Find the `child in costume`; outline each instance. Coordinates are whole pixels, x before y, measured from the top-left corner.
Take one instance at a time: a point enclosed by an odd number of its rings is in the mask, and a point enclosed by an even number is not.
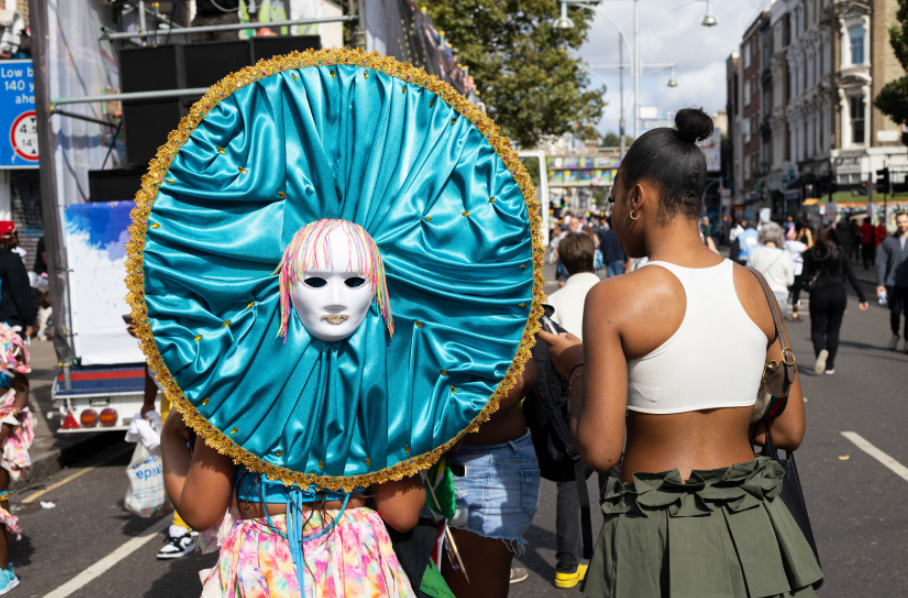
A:
[[[0,446],[2,450],[2,461],[0,465],[0,530],[0,595],[5,594],[20,584],[9,558],[10,540],[13,533],[21,540],[21,531],[18,518],[10,513],[9,500],[10,480],[18,480],[25,468],[31,465],[28,451],[34,439],[35,416],[30,412],[28,405],[29,384],[27,375],[31,371],[28,352],[21,337],[8,324],[0,323],[0,396]]]
[[[415,525],[426,498],[419,474],[490,417],[517,384],[533,344],[542,302],[540,212],[528,174],[490,120],[445,83],[419,69],[371,52],[324,50],[276,57],[224,78],[197,103],[159,151],[137,195],[130,240],[127,283],[138,337],[164,393],[184,418],[168,417],[162,436],[165,483],[174,506],[194,529],[218,528],[221,555],[216,567],[202,574],[204,596],[254,597],[313,596],[413,596],[415,592],[392,550],[387,527],[404,532]]]

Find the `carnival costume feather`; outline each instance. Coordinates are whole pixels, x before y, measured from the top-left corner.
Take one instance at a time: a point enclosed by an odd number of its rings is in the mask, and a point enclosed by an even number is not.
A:
[[[490,119],[446,84],[419,69],[378,54],[347,50],[323,50],[276,57],[226,77],[197,102],[159,151],[136,198],[128,261],[129,298],[145,352],[165,391],[191,427],[216,449],[274,480],[344,491],[410,475],[430,466],[463,435],[474,430],[494,412],[529,358],[542,302],[540,211],[528,174]],[[305,244],[339,226],[349,231],[351,264],[375,295],[367,315],[349,338],[329,343],[310,334],[290,305],[292,285],[319,262],[319,243]],[[330,325],[345,325],[344,313],[321,318]]]

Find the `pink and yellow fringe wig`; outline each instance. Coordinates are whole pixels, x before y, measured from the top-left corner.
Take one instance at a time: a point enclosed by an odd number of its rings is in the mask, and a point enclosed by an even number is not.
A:
[[[361,274],[370,284],[390,335],[393,336],[394,327],[383,262],[376,244],[369,234],[360,226],[349,221],[333,219],[324,219],[307,224],[296,233],[286,248],[280,263],[275,271],[279,276],[281,320],[278,336],[283,336],[285,341],[288,328],[289,315],[291,310],[290,295],[292,284],[301,281],[305,272],[331,269],[333,262],[328,236],[338,228],[346,234],[350,251],[349,271]]]
[[[31,370],[29,363],[29,355],[24,342],[20,335],[13,331],[11,327],[4,323],[0,323],[0,373],[12,377],[15,372],[24,373],[29,373]]]

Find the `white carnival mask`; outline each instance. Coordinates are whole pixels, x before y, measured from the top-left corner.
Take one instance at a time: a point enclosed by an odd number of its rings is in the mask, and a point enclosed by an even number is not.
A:
[[[306,330],[314,337],[327,342],[339,341],[350,337],[363,322],[377,293],[391,334],[393,327],[385,293],[383,265],[374,242],[363,229],[349,222],[336,220],[321,220],[301,229],[287,249],[281,267],[281,299],[283,311],[286,312],[288,299]],[[286,313],[282,317],[282,331],[286,331]]]

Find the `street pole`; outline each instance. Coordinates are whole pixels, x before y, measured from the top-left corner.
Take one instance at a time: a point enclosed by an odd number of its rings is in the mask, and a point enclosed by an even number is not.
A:
[[[624,101],[624,92],[623,75],[624,71],[623,48],[625,41],[622,33],[619,30],[619,100],[620,110],[619,133],[619,160],[623,160],[625,153],[625,128],[626,124],[625,120]]]
[[[634,0],[634,46],[633,67],[634,89],[634,139],[638,138],[639,134],[639,117],[640,113],[639,108],[639,91],[640,69],[639,58],[640,60],[639,43],[639,0]]]

